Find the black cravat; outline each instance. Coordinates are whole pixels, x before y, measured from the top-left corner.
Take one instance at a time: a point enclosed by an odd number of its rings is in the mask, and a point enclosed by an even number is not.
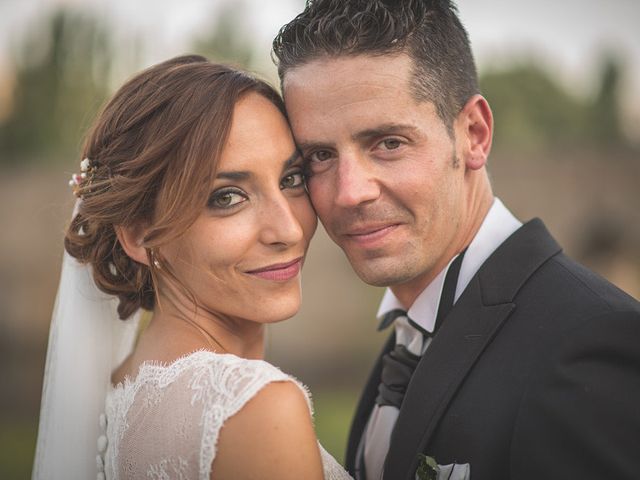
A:
[[[412,375],[421,357],[409,351],[405,345],[396,343],[395,348],[383,356],[383,366],[379,391],[376,401],[377,405],[393,405],[399,409]],[[440,300],[433,333],[425,331],[407,317],[411,325],[422,332],[425,337],[433,336],[453,306],[458,277],[465,250],[451,263],[446,275]],[[390,325],[400,316],[407,316],[407,312],[400,309],[394,309],[384,316],[379,328],[380,329]]]
[[[408,385],[412,375],[421,357],[409,351],[405,345],[397,343],[394,348],[386,354],[382,358],[383,365],[376,403],[381,406],[386,405],[392,405],[399,409],[401,405]],[[406,316],[406,312],[399,311],[397,316]]]
[[[451,264],[446,275],[435,321],[433,333],[427,332],[409,318],[406,311],[399,309],[392,310],[384,316],[378,329],[383,329],[397,321],[396,332],[402,331],[405,339],[412,336],[411,345],[403,345],[396,335],[396,347],[383,356],[381,377],[376,404],[371,414],[361,445],[360,470],[358,478],[381,478],[383,465],[388,450],[390,438],[397,413],[401,406],[412,375],[421,358],[424,342],[417,341],[421,332],[425,337],[434,335],[453,306],[459,271],[465,252],[463,251]]]

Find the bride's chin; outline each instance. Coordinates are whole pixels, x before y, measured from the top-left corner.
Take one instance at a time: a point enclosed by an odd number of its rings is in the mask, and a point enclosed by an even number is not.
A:
[[[299,293],[296,295],[289,295],[285,298],[273,299],[274,301],[265,302],[261,305],[263,306],[262,311],[257,313],[262,317],[259,321],[262,323],[277,323],[288,320],[295,316],[299,312],[301,305],[301,296]]]
[[[278,312],[277,314],[269,316],[263,323],[278,323],[292,319],[299,311],[299,307],[285,312]]]

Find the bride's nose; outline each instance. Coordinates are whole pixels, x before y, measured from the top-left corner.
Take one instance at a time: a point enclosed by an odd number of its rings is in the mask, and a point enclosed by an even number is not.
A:
[[[271,245],[294,245],[303,240],[304,234],[302,226],[290,201],[285,195],[281,193],[268,201],[261,210],[259,219],[261,231],[260,236],[262,242]]]

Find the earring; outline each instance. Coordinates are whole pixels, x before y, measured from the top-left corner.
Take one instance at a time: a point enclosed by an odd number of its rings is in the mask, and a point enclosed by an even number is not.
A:
[[[156,255],[155,251],[152,248],[150,251],[151,260],[153,265],[156,269],[161,270],[162,266]]]

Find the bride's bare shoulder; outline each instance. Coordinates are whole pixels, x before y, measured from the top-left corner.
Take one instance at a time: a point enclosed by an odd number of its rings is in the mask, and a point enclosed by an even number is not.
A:
[[[226,421],[219,438],[217,453],[212,467],[211,478],[216,480],[253,478],[278,479],[284,480],[305,478],[321,480],[323,475],[321,458],[307,399],[300,387],[291,381],[276,381],[266,385],[232,417]]]
[[[132,368],[132,355],[130,355],[112,372],[111,379],[111,384],[115,385],[123,383],[126,377],[131,376]]]

